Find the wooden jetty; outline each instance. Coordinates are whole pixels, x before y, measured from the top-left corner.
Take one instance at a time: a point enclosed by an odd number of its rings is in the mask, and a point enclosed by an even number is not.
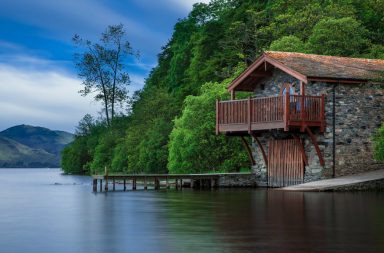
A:
[[[202,189],[206,189],[217,188],[219,184],[219,177],[223,174],[217,174],[130,174],[126,175],[122,174],[117,174],[93,175],[93,192],[101,191],[109,191],[109,185],[112,184],[112,191],[115,191],[117,185],[122,185],[122,190],[126,192],[129,182],[132,190],[137,190],[138,184],[142,185],[144,190],[146,190],[150,187],[156,190],[162,189],[161,187],[169,189],[172,186],[177,189],[188,188]]]

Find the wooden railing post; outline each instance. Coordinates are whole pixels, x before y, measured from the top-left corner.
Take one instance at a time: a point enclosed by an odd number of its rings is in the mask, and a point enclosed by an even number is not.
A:
[[[251,133],[251,123],[252,125],[251,118],[251,99],[249,96],[248,100],[248,104],[247,102],[248,106],[247,119],[248,123],[247,121],[248,125],[248,133]]]
[[[323,94],[321,95],[320,112],[320,118],[321,122],[320,131],[323,133],[325,130],[325,94]]]
[[[289,126],[290,110],[290,95],[288,89],[287,92],[285,94],[285,101],[284,118],[284,131],[288,131],[289,130]]]
[[[301,124],[300,131],[303,132],[305,131],[305,116],[306,110],[304,106],[305,106],[305,97],[306,96],[302,95],[300,97],[300,106],[301,112],[300,110]]]
[[[219,111],[220,113],[219,106],[219,101],[220,100],[216,99],[216,135],[220,134],[219,133]]]

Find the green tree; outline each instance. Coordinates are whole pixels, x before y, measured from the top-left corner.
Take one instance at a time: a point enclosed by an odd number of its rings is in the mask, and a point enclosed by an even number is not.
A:
[[[170,136],[169,146],[168,169],[170,173],[195,173],[215,171],[239,171],[241,167],[249,167],[248,161],[246,155],[239,138],[228,138],[222,135],[218,136],[215,135],[215,103],[216,99],[228,99],[228,93],[225,87],[229,84],[229,80],[222,83],[208,83],[203,85],[200,96],[189,96],[185,99],[183,112],[180,117],[175,120],[175,125]]]
[[[126,37],[126,33],[122,24],[109,26],[101,36],[100,41],[97,43],[82,39],[78,34],[73,37],[73,41],[77,46],[81,48],[80,52],[75,53],[75,66],[77,67],[79,76],[83,81],[84,89],[79,92],[84,96],[95,93],[95,100],[103,102],[105,115],[108,126],[115,116],[116,104],[121,103],[127,99],[127,87],[130,83],[129,75],[126,68],[126,60],[131,56],[135,55]]]
[[[291,36],[286,36],[282,37],[279,39],[272,42],[270,46],[270,50],[278,51],[295,52],[300,52],[305,53],[306,51],[306,45],[298,38],[296,36],[290,35]]]
[[[313,31],[308,41],[308,48],[314,53],[318,54],[342,56],[357,56],[363,53],[369,47],[369,42],[366,38],[367,31],[361,24],[361,23],[352,17],[341,18],[342,19],[329,18],[319,21],[313,29]]]

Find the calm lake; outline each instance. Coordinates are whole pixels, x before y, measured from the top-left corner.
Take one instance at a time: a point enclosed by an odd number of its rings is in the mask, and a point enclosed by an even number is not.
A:
[[[90,177],[64,176],[57,169],[0,169],[0,251],[5,253],[20,252],[58,253],[89,252],[263,252],[384,252],[384,193],[294,193],[253,189],[241,190],[195,191],[189,190],[137,191],[101,193],[92,193]]]

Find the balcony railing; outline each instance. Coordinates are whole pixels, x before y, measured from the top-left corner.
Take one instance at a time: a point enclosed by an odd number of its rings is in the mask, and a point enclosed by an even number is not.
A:
[[[324,108],[325,96],[313,96],[291,95],[287,94],[280,96],[257,98],[250,98],[241,100],[221,101],[217,101],[216,108],[216,132],[235,132],[252,131],[274,129],[283,129],[286,131],[293,127],[319,126],[323,132],[325,124]]]

